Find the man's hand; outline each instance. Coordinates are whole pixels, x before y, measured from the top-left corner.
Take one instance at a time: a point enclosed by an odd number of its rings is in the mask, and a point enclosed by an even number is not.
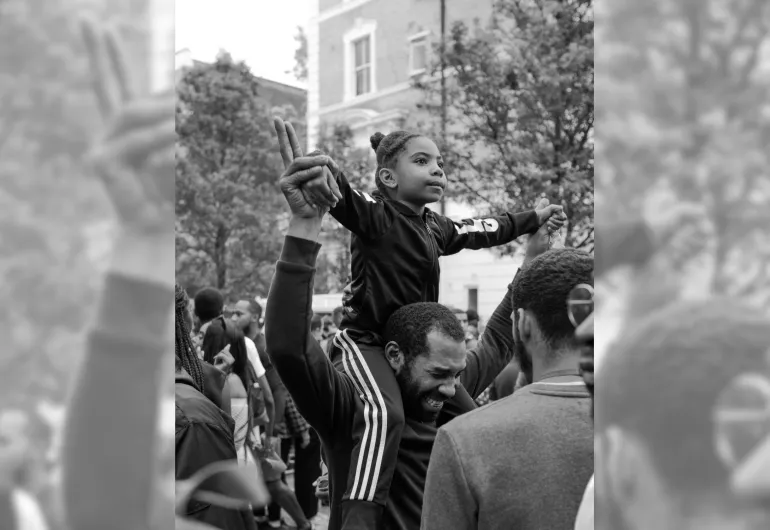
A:
[[[305,201],[311,206],[322,210],[324,214],[331,208],[336,206],[338,200],[343,198],[335,179],[340,170],[333,161],[330,165],[325,168],[322,175],[312,178],[299,187]],[[274,124],[279,142],[279,146],[285,170],[288,170],[292,162],[303,155],[299,140],[293,127],[290,123],[285,123],[279,118],[274,118]],[[306,156],[313,157],[323,154],[319,151],[315,151]]]
[[[310,180],[323,177],[325,168],[334,162],[328,156],[322,155],[311,157],[298,157],[290,164],[280,179],[280,188],[286,199],[293,215],[305,219],[321,220],[329,209],[319,208],[310,203],[303,193],[301,187]]]
[[[82,29],[93,78],[93,88],[102,116],[106,123],[105,130],[91,146],[88,161],[102,182],[116,212],[120,225],[121,233],[115,247],[112,269],[127,275],[168,283],[169,271],[173,270],[174,255],[172,246],[175,186],[175,96],[172,92],[139,98],[135,95],[121,46],[114,34],[99,30],[95,24],[84,21]]]
[[[547,225],[542,225],[536,233],[530,236],[527,245],[524,263],[528,263],[551,248],[551,237]]]
[[[538,218],[538,222],[540,226],[547,223],[548,231],[551,233],[558,231],[565,223],[567,219],[563,211],[563,207],[560,205],[549,205],[547,199],[542,199],[535,208],[536,213]]]

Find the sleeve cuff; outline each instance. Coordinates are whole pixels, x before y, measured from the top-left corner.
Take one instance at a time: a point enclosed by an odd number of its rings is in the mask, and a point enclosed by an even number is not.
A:
[[[512,214],[513,220],[518,229],[519,234],[533,234],[537,232],[540,226],[538,222],[538,218],[535,210],[528,211]]]
[[[317,257],[322,245],[314,241],[302,239],[291,236],[286,236],[280,259],[281,262],[307,266],[311,268],[315,268]]]

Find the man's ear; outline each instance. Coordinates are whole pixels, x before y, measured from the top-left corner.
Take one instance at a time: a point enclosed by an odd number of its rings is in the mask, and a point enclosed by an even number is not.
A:
[[[397,343],[392,340],[385,345],[385,356],[394,372],[399,373],[403,368],[405,364],[405,359],[403,353]]]
[[[395,179],[395,176],[392,170],[388,168],[381,168],[378,175],[381,181],[387,187],[391,189],[395,189],[397,187],[397,183]]]
[[[522,342],[526,342],[530,340],[532,336],[533,330],[533,324],[531,316],[523,308],[518,309],[518,314],[517,325],[520,339]]]

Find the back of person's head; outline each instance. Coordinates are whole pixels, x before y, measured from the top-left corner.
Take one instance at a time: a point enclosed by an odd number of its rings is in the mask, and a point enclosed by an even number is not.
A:
[[[224,308],[224,296],[219,290],[209,287],[200,290],[195,296],[194,303],[196,315],[201,321],[204,324],[214,319],[223,314]]]
[[[477,326],[480,319],[478,313],[475,309],[470,308],[465,312],[467,316],[468,322],[471,325]]]
[[[189,312],[189,299],[187,293],[179,284],[175,284],[175,371],[179,372],[183,369],[189,374],[198,390],[203,392],[204,382],[202,368],[196,351],[191,339],[191,316]]]
[[[600,384],[595,387],[595,427],[598,436],[608,438],[599,459],[606,459],[609,452],[623,446],[631,439],[640,444],[650,461],[638,465],[655,473],[665,491],[663,498],[673,496],[673,502],[685,507],[695,515],[704,510],[720,510],[734,501],[730,491],[730,469],[717,450],[715,407],[728,385],[743,374],[768,373],[767,351],[770,344],[770,321],[751,307],[730,300],[713,299],[694,303],[679,303],[659,311],[628,329],[598,368]],[[620,506],[629,502],[627,498],[617,502]],[[620,441],[610,435],[625,437]],[[630,469],[628,477],[638,470]]]
[[[315,313],[311,319],[310,328],[311,332],[315,332],[316,331],[321,330],[323,324],[323,320],[321,316]]]
[[[214,359],[219,352],[228,344],[227,329],[229,322],[221,315],[212,320],[204,333],[202,347],[204,361],[210,364],[214,364]]]
[[[586,251],[564,248],[551,250],[540,255],[525,265],[515,279],[513,289],[513,305],[515,313],[522,309],[531,313],[538,325],[544,341],[553,349],[568,345],[576,345],[575,329],[568,316],[567,301],[570,293],[574,287],[580,284],[593,285],[593,259]]]
[[[429,353],[428,335],[435,331],[456,342],[464,342],[465,334],[459,321],[453,312],[443,305],[432,302],[422,302],[407,305],[400,308],[392,314],[386,325],[383,337],[386,343],[395,341],[403,353],[407,364],[411,363],[416,357]]]
[[[386,197],[391,197],[389,188],[384,185],[380,178],[379,173],[382,168],[395,169],[397,163],[400,155],[406,148],[409,141],[422,135],[401,130],[385,135],[381,132],[377,132],[370,137],[370,143],[376,155],[377,168],[375,174],[375,181],[378,191]]]

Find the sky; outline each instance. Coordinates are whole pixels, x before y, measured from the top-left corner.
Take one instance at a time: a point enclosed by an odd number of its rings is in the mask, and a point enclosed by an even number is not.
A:
[[[183,0],[175,3],[175,45],[176,51],[186,48],[190,50],[192,58],[203,61],[213,61],[221,48],[228,51],[235,60],[244,60],[255,75],[269,79],[297,86],[302,86],[290,72],[294,69],[295,37],[297,25],[306,27],[311,15],[311,3],[319,0]]]

